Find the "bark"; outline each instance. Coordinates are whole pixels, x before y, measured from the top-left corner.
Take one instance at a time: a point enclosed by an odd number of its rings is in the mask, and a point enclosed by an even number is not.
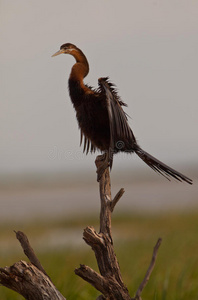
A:
[[[84,230],[83,237],[85,241],[92,249],[94,251],[100,273],[99,274],[86,265],[82,265],[74,271],[76,274],[88,282],[103,294],[97,298],[99,299],[114,300],[127,300],[132,299],[130,296],[127,288],[123,281],[118,261],[114,250],[111,229],[111,215],[116,205],[124,193],[123,187],[112,200],[111,193],[111,186],[109,168],[106,168],[99,180],[100,198],[101,203],[100,216],[100,230],[98,234],[93,227],[88,227]],[[156,259],[157,252],[161,242],[161,238],[155,247],[151,262],[145,276],[136,293],[134,300],[141,300],[141,294],[148,281],[154,266]],[[97,174],[102,168],[101,164],[104,163],[99,157],[96,160]]]
[[[0,268],[0,281],[1,285],[13,290],[22,295],[25,299],[32,300],[66,300],[55,287],[51,281],[48,276],[47,276],[41,271],[31,263],[28,263],[24,261],[19,261],[10,267]]]
[[[0,284],[10,289],[15,291],[21,295],[28,300],[67,300],[56,288],[42,266],[32,248],[30,244],[26,235],[19,231],[15,233],[18,240],[19,240],[26,256],[30,259],[30,264],[24,261],[20,261],[9,267],[0,268]]]

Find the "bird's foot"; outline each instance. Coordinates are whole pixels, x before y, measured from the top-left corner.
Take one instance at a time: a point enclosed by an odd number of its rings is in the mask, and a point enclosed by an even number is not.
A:
[[[96,173],[97,171],[97,181],[99,182],[102,177],[102,176],[107,168],[110,166],[110,163],[106,161],[104,161],[102,165],[98,167]]]
[[[104,155],[101,155],[97,156],[96,160],[95,161],[97,168],[97,172],[96,170],[97,176],[97,181],[99,182],[102,176],[106,169],[110,166],[110,162],[107,159],[106,155],[102,154]]]

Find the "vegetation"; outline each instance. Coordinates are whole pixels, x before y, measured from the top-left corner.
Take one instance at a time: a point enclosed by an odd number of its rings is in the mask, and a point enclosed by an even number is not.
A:
[[[133,296],[144,275],[150,261],[152,251],[158,237],[162,237],[162,244],[159,250],[156,266],[153,272],[150,280],[142,295],[143,299],[164,300],[185,300],[187,299],[196,300],[198,293],[198,254],[197,250],[198,240],[197,229],[198,231],[198,213],[178,214],[170,214],[163,215],[152,215],[147,216],[143,215],[114,215],[112,227],[115,248],[120,265],[123,278],[130,291],[131,296]],[[35,222],[35,224],[18,225],[18,229],[24,231],[30,239],[30,241],[40,260],[47,272],[51,277],[58,290],[69,300],[77,299],[81,300],[88,299],[95,299],[98,295],[97,291],[88,284],[75,275],[73,271],[80,263],[88,265],[97,270],[97,267],[94,255],[87,245],[82,240],[78,241],[78,236],[73,243],[68,239],[64,239],[68,232],[75,234],[78,232],[82,237],[82,229],[88,225],[92,225],[97,229],[98,224],[96,223],[97,217],[72,220],[52,222],[48,224],[40,222]],[[0,261],[0,266],[10,265],[19,260],[27,260],[22,252],[20,246],[12,233],[10,226],[2,225],[0,233],[1,238]],[[3,287],[0,287],[0,298],[3,300],[15,300],[24,299],[17,294]],[[63,239],[64,243],[56,242],[56,236],[58,232],[62,233]],[[49,240],[46,241],[45,236],[51,239],[54,235],[54,242],[50,245]],[[5,251],[4,245],[7,245],[9,251]],[[47,241],[48,245],[44,245]]]

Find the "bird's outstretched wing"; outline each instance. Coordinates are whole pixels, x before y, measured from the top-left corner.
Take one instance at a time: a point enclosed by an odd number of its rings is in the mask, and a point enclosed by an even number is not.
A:
[[[113,151],[117,148],[117,149],[122,150],[118,148],[124,146],[124,142],[123,140],[133,141],[134,143],[135,139],[135,138],[131,129],[129,126],[126,113],[123,111],[122,106],[128,106],[123,102],[122,102],[116,92],[115,87],[112,83],[109,82],[108,77],[104,77],[106,78],[99,78],[99,81],[98,79],[100,89],[106,94],[106,100],[109,119],[110,129],[110,150]]]
[[[171,168],[160,161],[143,150],[137,143],[132,131],[129,126],[126,113],[123,110],[121,106],[126,106],[126,104],[121,101],[118,96],[115,90],[113,85],[108,81],[108,78],[99,78],[99,84],[100,88],[106,95],[107,108],[109,117],[110,129],[110,150],[116,150],[116,143],[119,142],[125,141],[126,144],[127,140],[131,146],[131,150],[135,151],[136,154],[150,167],[155,171],[159,173],[168,179],[169,176],[174,178],[180,181],[185,181],[190,184],[192,184],[192,180],[184,175]],[[130,146],[128,149],[125,149],[130,151]],[[110,165],[113,163],[110,161]]]

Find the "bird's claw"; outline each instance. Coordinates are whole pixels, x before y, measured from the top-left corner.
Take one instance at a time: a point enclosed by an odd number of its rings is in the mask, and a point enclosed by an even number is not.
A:
[[[99,182],[102,177],[102,176],[107,168],[110,166],[110,162],[106,161],[105,161],[99,166],[98,167],[96,172],[97,174],[97,181]]]

